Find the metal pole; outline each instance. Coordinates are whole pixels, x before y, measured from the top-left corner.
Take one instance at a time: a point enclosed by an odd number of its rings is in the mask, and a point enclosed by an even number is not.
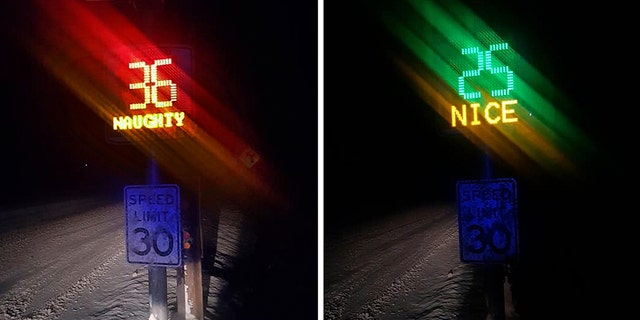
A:
[[[482,266],[481,270],[483,275],[485,295],[487,310],[490,315],[491,319],[498,320],[505,320],[504,281],[504,273],[501,264],[490,264]]]
[[[149,295],[150,313],[150,320],[168,320],[167,301],[167,280],[166,267],[149,265],[148,266]],[[151,154],[147,174],[147,184],[159,184],[159,175],[154,153]]]
[[[178,316],[180,320],[203,320],[204,318],[202,262],[202,251],[200,214],[200,190],[189,190],[184,193],[182,200],[183,212],[183,227],[189,234],[192,241],[189,249],[185,249],[184,254],[183,265],[178,271],[177,279],[178,289],[177,295],[178,301]]]
[[[484,178],[487,179],[491,179],[493,175],[492,172],[491,162],[491,158],[489,154],[489,148],[485,143],[484,148]]]
[[[150,319],[157,320],[168,320],[167,301],[167,284],[166,269],[165,267],[153,266],[148,266],[149,286]]]
[[[486,304],[489,313],[494,320],[505,320],[506,316],[505,311],[505,298],[504,285],[505,277],[503,264],[490,264],[482,267],[484,282]],[[493,175],[491,162],[491,158],[488,145],[486,143],[484,146],[483,158],[484,162],[484,179],[492,179]]]
[[[504,276],[501,264],[488,264],[481,267],[484,280],[485,300],[488,313],[490,314],[492,319],[497,320],[505,320],[504,305],[504,293],[503,286]],[[493,175],[491,163],[491,158],[488,145],[484,143],[483,158],[483,163],[484,179],[492,179]]]

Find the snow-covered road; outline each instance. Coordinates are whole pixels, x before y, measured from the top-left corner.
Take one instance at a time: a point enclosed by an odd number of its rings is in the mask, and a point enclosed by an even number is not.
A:
[[[87,199],[63,201],[0,212],[2,223],[0,227],[0,307],[0,320],[45,319],[85,320],[90,319],[149,319],[149,298],[148,275],[146,265],[128,263],[125,255],[124,216],[122,201],[109,201],[87,198]],[[221,270],[232,268],[234,259],[238,257],[244,246],[252,246],[250,238],[239,239],[242,216],[229,209],[221,211],[218,237],[216,262]],[[229,299],[240,299],[225,292],[226,280],[220,277],[211,277],[209,295],[206,307],[206,319],[229,317]],[[169,318],[176,313],[176,268],[167,268],[167,297]]]
[[[485,319],[486,314],[483,294],[478,291],[474,267],[460,262],[459,253],[457,215],[454,205],[442,204],[410,210],[382,218],[340,233],[326,236],[325,243],[324,284],[325,288],[324,305],[325,319],[337,320],[348,319]]]
[[[81,320],[102,319],[149,319],[149,289],[146,265],[128,263],[125,252],[123,202],[86,198],[0,211],[0,320],[47,319]],[[477,269],[470,265],[461,263],[459,257],[457,217],[454,204],[442,204],[408,210],[339,232],[330,229],[325,235],[323,277],[324,281],[323,316],[326,320],[362,319],[486,319],[485,297],[479,289]],[[260,241],[248,221],[237,209],[223,208],[220,213],[214,274],[209,281],[209,294],[206,302],[205,319],[254,319],[255,315],[241,315],[242,304],[247,304],[246,308],[255,309],[255,302],[249,303],[247,294],[253,292],[253,298],[274,301],[257,295],[251,284],[236,282],[256,270],[246,269],[256,261],[246,258]],[[176,317],[176,268],[167,268],[167,298],[169,319]],[[289,298],[281,298],[282,302],[264,319],[296,318]],[[285,278],[278,277],[266,282],[277,281],[286,286]],[[265,292],[273,296],[275,287],[268,285]]]
[[[66,202],[46,206],[17,211],[10,214],[12,221],[22,223],[30,221],[35,223],[9,230],[0,235],[0,267],[3,271],[0,275],[0,316],[10,319],[48,319],[55,318],[63,313],[80,298],[102,286],[106,275],[115,276],[112,272],[125,272],[117,266],[124,253],[121,206],[114,205],[92,208],[85,202]],[[48,217],[46,221],[37,221],[38,217]],[[125,297],[112,297],[117,300]],[[60,218],[53,219],[54,214]],[[9,228],[6,223],[3,228]]]

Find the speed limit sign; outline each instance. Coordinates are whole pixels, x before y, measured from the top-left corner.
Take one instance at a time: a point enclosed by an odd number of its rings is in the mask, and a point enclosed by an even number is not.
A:
[[[127,262],[132,263],[145,264],[159,266],[169,266],[173,267],[182,265],[182,256],[180,202],[179,187],[174,184],[161,184],[159,185],[132,185],[124,187],[125,203]]]
[[[492,262],[505,263],[512,259],[518,254],[517,197],[516,180],[511,178],[458,181],[457,186],[458,224],[459,230],[460,256],[462,262]]]

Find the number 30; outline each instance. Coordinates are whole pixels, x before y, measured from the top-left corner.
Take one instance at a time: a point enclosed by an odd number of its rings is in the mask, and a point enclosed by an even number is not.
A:
[[[163,228],[158,228],[151,238],[149,231],[145,228],[139,227],[134,230],[136,234],[141,233],[144,235],[140,240],[145,247],[144,250],[133,249],[133,252],[139,255],[143,256],[149,253],[152,247],[156,254],[163,257],[168,255],[172,252],[173,246],[173,237],[167,230]],[[166,236],[168,244],[168,248],[164,251],[159,248],[158,243],[158,236],[163,233]]]
[[[467,245],[467,249],[471,252],[475,254],[483,253],[488,245],[493,252],[500,254],[506,253],[510,246],[511,240],[511,234],[504,224],[495,222],[485,233],[485,228],[476,224],[470,225],[467,229],[468,234],[473,234],[472,239],[475,245]]]

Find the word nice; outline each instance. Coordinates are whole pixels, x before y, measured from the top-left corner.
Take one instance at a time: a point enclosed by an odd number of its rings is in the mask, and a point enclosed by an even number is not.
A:
[[[152,129],[177,126],[180,127],[184,125],[185,113],[183,112],[168,112],[164,113],[158,113],[139,115],[125,116],[113,117],[113,130],[121,130],[140,129],[145,128]]]
[[[518,100],[507,100],[500,103],[494,101],[487,104],[483,111],[480,110],[480,103],[473,103],[469,105],[471,115],[468,114],[467,109],[467,105],[463,104],[461,110],[458,110],[455,105],[451,107],[451,127],[457,127],[457,119],[463,127],[468,125],[468,117],[471,116],[471,120],[470,125],[474,126],[482,123],[478,115],[482,115],[488,124],[494,125],[500,123],[506,123],[517,122],[518,119],[515,115],[515,110],[510,106],[517,104]]]

